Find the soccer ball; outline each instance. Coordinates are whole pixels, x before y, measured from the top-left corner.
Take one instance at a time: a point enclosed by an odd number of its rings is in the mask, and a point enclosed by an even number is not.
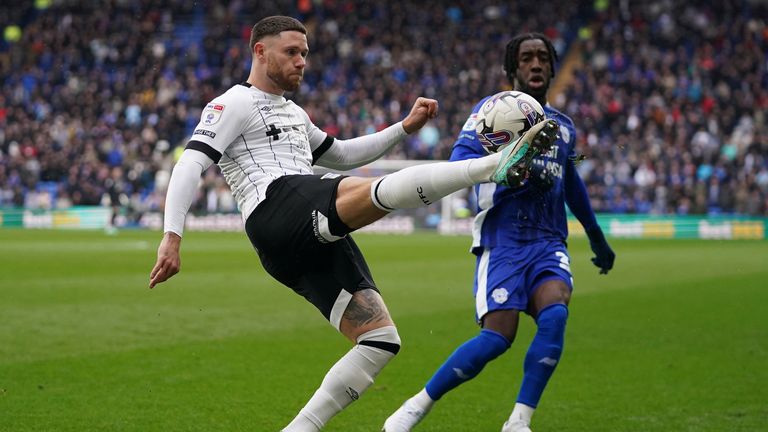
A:
[[[528,130],[534,125],[545,119],[545,113],[539,102],[529,95],[518,91],[503,91],[492,96],[485,101],[478,112],[475,129],[477,137],[485,150],[489,153],[495,153],[508,144],[515,142]]]

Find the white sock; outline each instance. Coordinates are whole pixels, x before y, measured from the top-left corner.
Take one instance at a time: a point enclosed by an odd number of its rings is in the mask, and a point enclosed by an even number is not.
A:
[[[312,420],[304,414],[304,410],[302,410],[292,421],[288,426],[281,430],[281,432],[316,432],[320,431],[321,426],[317,426]]]
[[[329,370],[320,386],[304,407],[288,426],[284,427],[283,432],[318,432],[336,414],[357,399],[372,384],[374,379],[383,368],[395,354],[387,350],[367,345],[361,345],[360,342],[373,341],[399,345],[400,341],[394,326],[388,326],[373,330],[362,335],[358,339],[358,344],[349,351]]]
[[[409,400],[420,409],[425,412],[429,411],[431,409],[435,402],[433,399],[431,399],[426,390],[427,389],[423,389]]]
[[[391,211],[396,209],[415,208],[428,205],[454,192],[479,183],[487,182],[498,165],[501,156],[501,152],[484,157],[452,162],[445,162],[412,166],[385,176],[373,182],[371,189],[371,197],[374,204],[379,208],[386,211]]]
[[[526,424],[530,424],[535,408],[520,403],[516,403],[514,407],[513,411],[509,419],[513,421],[522,421],[526,423]]]

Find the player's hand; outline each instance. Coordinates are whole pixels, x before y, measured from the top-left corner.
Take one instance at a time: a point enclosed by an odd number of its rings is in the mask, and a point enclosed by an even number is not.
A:
[[[403,120],[403,127],[406,133],[410,134],[422,128],[428,120],[436,117],[438,113],[438,103],[436,100],[427,98],[419,97],[414,104],[409,114]]]
[[[600,268],[600,274],[607,274],[612,269],[615,259],[615,254],[608,244],[602,231],[598,226],[597,228],[585,231],[590,241],[590,247],[596,256],[590,259],[594,265]]]
[[[149,288],[154,288],[157,284],[165,281],[180,271],[180,256],[179,252],[181,237],[176,234],[171,232],[166,232],[163,238],[158,249],[157,256],[157,260],[150,274],[150,279]]]

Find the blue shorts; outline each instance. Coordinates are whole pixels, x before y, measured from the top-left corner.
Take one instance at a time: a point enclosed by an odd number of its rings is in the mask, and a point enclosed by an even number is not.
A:
[[[492,311],[513,309],[527,312],[529,300],[535,291],[543,282],[554,279],[562,280],[573,290],[573,281],[570,269],[570,259],[565,244],[559,241],[538,241],[523,246],[486,248],[477,256],[474,289],[476,304],[476,318],[479,322],[485,314]]]

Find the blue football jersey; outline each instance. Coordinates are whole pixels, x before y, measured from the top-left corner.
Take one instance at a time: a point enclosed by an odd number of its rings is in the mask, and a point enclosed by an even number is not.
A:
[[[565,171],[574,169],[573,161],[575,142],[575,131],[572,119],[548,105],[544,107],[547,118],[556,120],[560,126],[559,137],[551,151],[534,159],[534,163],[545,166],[553,177],[554,183],[550,190],[543,192],[526,182],[522,187],[510,188],[490,183],[483,183],[475,186],[478,206],[473,228],[473,251],[480,247],[513,246],[533,240],[556,240],[565,241],[567,237],[567,218],[565,206],[565,192],[564,179]],[[450,159],[455,161],[486,156],[486,152],[477,138],[475,130],[477,113],[486,98],[475,106],[454,144]]]

